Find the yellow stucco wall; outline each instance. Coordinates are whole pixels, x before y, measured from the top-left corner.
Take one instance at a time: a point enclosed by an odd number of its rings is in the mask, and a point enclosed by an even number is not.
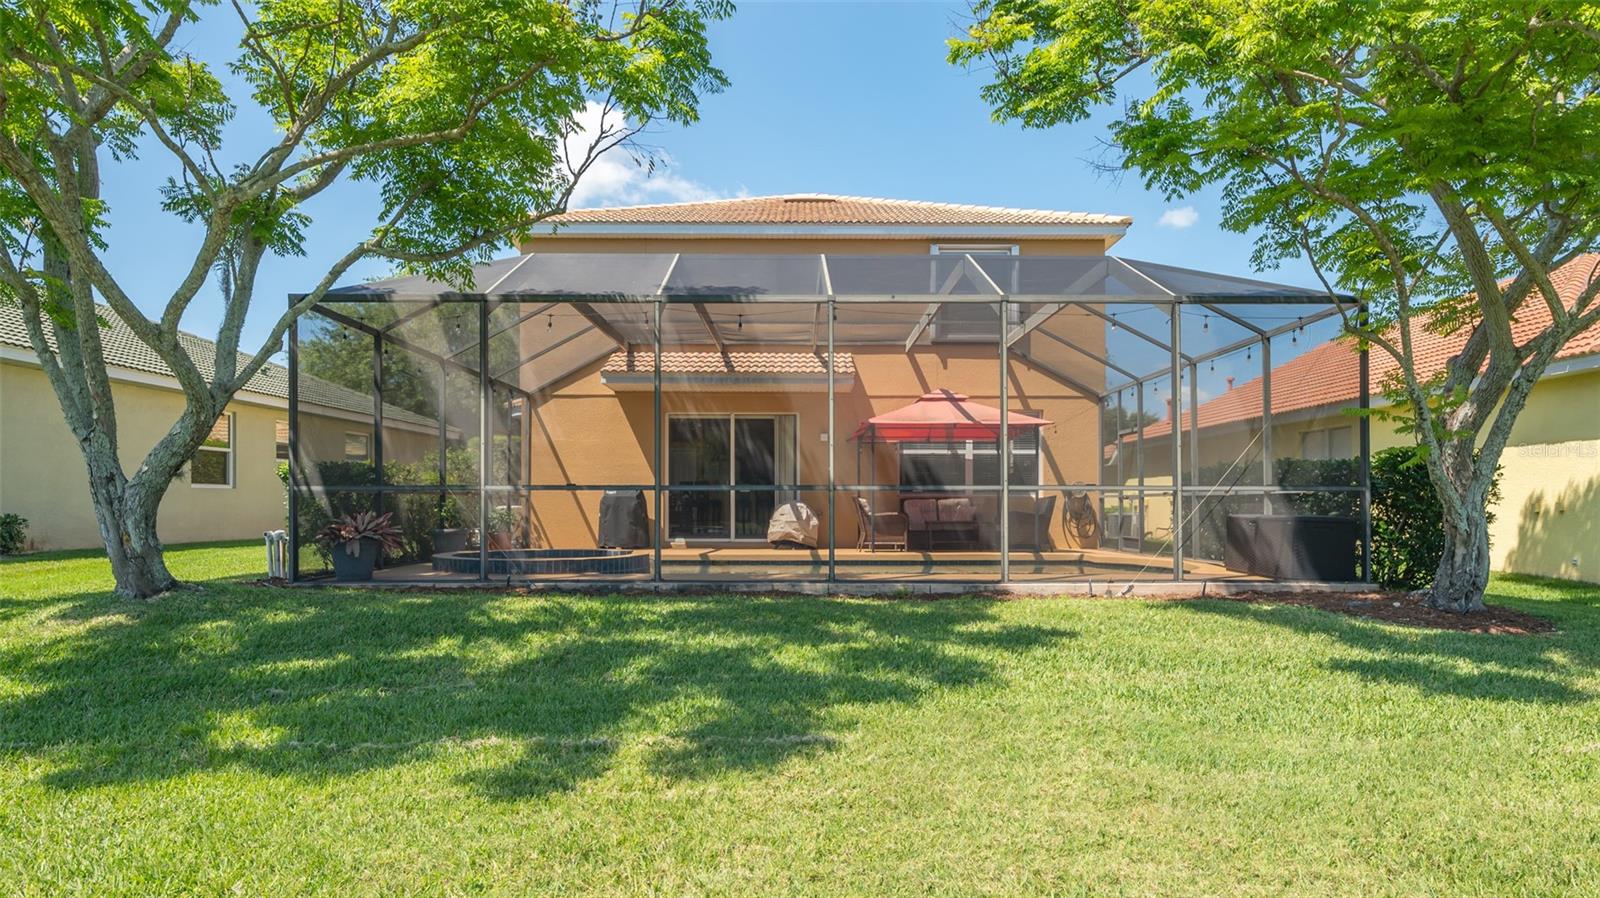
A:
[[[19,514],[28,519],[30,544],[41,549],[99,547],[100,537],[86,486],[86,468],[46,378],[37,367],[0,361],[0,511]],[[287,419],[287,410],[237,401],[228,407],[235,417],[234,486],[201,488],[181,479],[173,482],[160,508],[158,530],[164,542],[178,542],[257,537],[265,530],[284,527],[283,490],[276,471],[276,422]],[[113,394],[117,410],[121,456],[125,469],[132,469],[182,411],[181,395],[166,388],[114,382]]]
[[[1490,535],[1495,568],[1507,571],[1600,582],[1600,371],[1592,371],[1544,380],[1531,392],[1527,406],[1518,418],[1502,460],[1501,496]]]
[[[0,512],[15,513],[29,519],[29,544],[36,549],[91,548],[100,546],[100,536],[86,487],[86,469],[45,375],[34,365],[0,360]],[[234,483],[230,487],[193,486],[184,474],[175,480],[161,503],[157,530],[164,542],[179,542],[258,538],[263,531],[285,527],[284,491],[277,474],[276,443],[277,423],[288,419],[285,401],[246,394],[229,406],[235,429]],[[117,409],[121,457],[125,470],[131,470],[177,418],[183,408],[182,395],[171,387],[113,380],[113,395]],[[347,419],[302,410],[300,436],[307,451],[321,458],[342,457],[345,432],[371,433],[371,422],[354,413]],[[407,432],[385,427],[388,457],[411,461],[437,446],[437,436],[423,431]]]

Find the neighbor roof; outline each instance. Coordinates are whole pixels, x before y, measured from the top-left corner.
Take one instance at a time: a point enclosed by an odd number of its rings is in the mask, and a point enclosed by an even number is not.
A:
[[[99,306],[97,310],[106,323],[100,331],[107,366],[169,377],[173,376],[170,369],[109,307]],[[301,402],[362,414],[372,414],[373,400],[371,395],[302,373],[299,384]],[[288,370],[282,366],[268,361],[239,392],[287,400],[289,393]],[[0,344],[31,350],[32,344],[28,337],[21,309],[13,305],[0,305]],[[179,331],[179,342],[202,373],[214,370],[216,347],[212,341]],[[385,418],[419,425],[436,426],[435,420],[385,404]],[[47,328],[46,339],[54,350],[53,334]],[[246,364],[249,357],[240,353],[239,365]]]
[[[1355,404],[1361,396],[1357,350],[1351,341],[1342,339],[1326,342],[1271,370],[1272,408],[1274,415],[1334,405]],[[1257,376],[1198,406],[1198,427],[1205,428],[1258,419],[1262,416],[1262,384]],[[1437,373],[1464,348],[1471,328],[1462,328],[1448,335],[1433,334],[1425,327],[1413,327],[1412,339],[1418,377],[1425,380]],[[1551,273],[1552,280],[1564,305],[1571,307],[1580,292],[1600,273],[1600,252],[1582,255]],[[1513,320],[1512,333],[1514,342],[1521,346],[1551,324],[1550,308],[1537,296],[1528,297]],[[1600,324],[1575,335],[1555,356],[1557,360],[1600,354]],[[1375,392],[1397,371],[1397,363],[1385,352],[1376,348],[1369,353],[1370,383]],[[1163,436],[1170,431],[1170,419],[1151,424],[1143,431],[1146,438]],[[1181,417],[1183,428],[1191,426],[1188,412]]]
[[[1122,229],[1133,221],[1127,216],[1068,211],[1059,211],[823,194],[786,194],[719,200],[572,210],[548,220],[558,224],[593,223],[650,224],[837,224],[1018,225],[1103,225]]]

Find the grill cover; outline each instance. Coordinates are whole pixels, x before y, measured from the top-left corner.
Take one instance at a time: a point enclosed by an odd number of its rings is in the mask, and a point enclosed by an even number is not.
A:
[[[793,501],[778,505],[769,521],[767,540],[776,546],[785,542],[815,548],[818,544],[819,520],[813,511],[803,502]]]

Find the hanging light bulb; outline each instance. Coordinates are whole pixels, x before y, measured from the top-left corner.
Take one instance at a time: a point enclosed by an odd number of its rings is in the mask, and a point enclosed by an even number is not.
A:
[[[1215,370],[1214,365],[1214,360],[1210,360],[1208,364],[1208,371],[1214,373]]]
[[[741,313],[738,315],[737,328],[742,331],[743,321],[743,314]]]
[[[1252,360],[1253,345],[1247,348],[1246,362]]]
[[[1203,318],[1203,325],[1202,329],[1204,333],[1209,331],[1209,314],[1205,314]]]
[[[547,330],[553,330],[553,313],[547,315]]]

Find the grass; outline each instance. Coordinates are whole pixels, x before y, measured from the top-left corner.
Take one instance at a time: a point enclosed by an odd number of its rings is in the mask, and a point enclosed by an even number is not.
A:
[[[1593,895],[1600,864],[1600,588],[1497,578],[1492,600],[1556,619],[1559,634],[1519,637],[1410,630],[1293,607],[1234,603],[1061,600],[878,601],[732,597],[522,596],[259,589],[238,582],[261,566],[255,544],[174,549],[174,571],[205,586],[149,605],[112,600],[105,565],[88,553],[0,561],[0,893],[11,895],[1217,895]]]

